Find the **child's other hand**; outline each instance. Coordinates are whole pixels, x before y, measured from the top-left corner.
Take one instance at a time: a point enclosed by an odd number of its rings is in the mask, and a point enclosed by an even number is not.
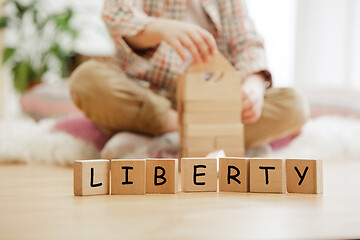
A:
[[[173,47],[182,59],[184,61],[188,60],[184,50],[187,49],[190,53],[196,63],[203,61],[211,61],[211,56],[215,54],[217,50],[216,42],[214,38],[211,33],[200,27],[196,25],[189,23],[179,21],[175,20],[165,19],[158,19],[149,24],[146,30],[147,31],[153,34]]]
[[[265,91],[264,84],[264,77],[258,74],[254,74],[247,78],[244,82],[242,88],[242,120],[244,124],[254,123],[260,119],[262,112],[264,101],[264,95]]]

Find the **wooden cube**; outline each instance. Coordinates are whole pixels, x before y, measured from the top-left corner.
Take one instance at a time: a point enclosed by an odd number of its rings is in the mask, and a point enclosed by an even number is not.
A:
[[[183,103],[184,107],[183,111],[189,113],[211,112],[215,112],[219,113],[231,111],[232,112],[241,112],[241,105],[242,107],[241,101],[232,100],[228,101],[224,100],[219,101],[219,100],[202,100],[198,101],[187,101]]]
[[[182,191],[187,192],[210,192],[217,191],[217,158],[181,158],[181,173],[182,187]]]
[[[111,160],[111,195],[140,195],[146,193],[146,163],[144,159],[136,159],[132,160],[128,159],[118,159],[114,160]]]
[[[250,161],[250,192],[267,193],[286,193],[286,181],[285,160],[281,159],[252,158]]]
[[[183,91],[183,100],[190,101],[188,100],[194,101],[204,100],[235,101],[241,101],[241,94],[239,94],[239,89],[241,89],[241,77],[239,73],[235,71],[236,72],[212,72],[213,76],[209,80],[205,80],[204,77],[203,72],[186,73],[184,77],[183,81],[185,81]]]
[[[232,124],[241,123],[241,112],[239,111],[230,111],[226,112],[202,112],[192,113],[184,112],[183,119],[183,124]]]
[[[227,137],[232,137],[237,136],[242,137],[243,135],[243,124],[239,123],[235,124],[199,124],[185,125],[183,130],[183,137],[220,137],[218,136]]]
[[[77,160],[73,162],[74,184],[74,196],[97,195],[105,195],[109,194],[109,176],[110,160]]]
[[[219,149],[226,149],[224,148],[233,149],[237,149],[235,148],[243,149],[244,147],[244,138],[241,134],[241,136],[237,136],[233,137],[234,136],[224,137],[220,137],[222,136],[217,137],[215,143],[215,147]]]
[[[215,143],[215,139],[211,137],[192,137],[184,139],[182,147],[186,148],[189,151],[211,151],[214,149]]]
[[[323,192],[323,169],[322,160],[306,159],[286,159],[287,189],[288,193],[303,193],[314,194]]]
[[[227,157],[223,158],[219,158],[219,191],[234,192],[249,192],[249,182],[250,184],[249,177],[249,159],[243,158],[238,158]]]
[[[178,159],[162,159],[146,159],[146,193],[163,194],[173,194],[177,192],[178,188],[177,178],[178,172]]]
[[[202,150],[198,151],[192,150],[191,151],[187,150],[182,152],[183,157],[192,158],[199,158],[206,157],[209,153],[213,151],[214,150],[208,151],[210,150]],[[180,168],[181,170],[181,167]]]
[[[245,153],[245,152],[244,148],[225,148],[223,149],[226,154],[226,156],[233,157],[244,157]]]

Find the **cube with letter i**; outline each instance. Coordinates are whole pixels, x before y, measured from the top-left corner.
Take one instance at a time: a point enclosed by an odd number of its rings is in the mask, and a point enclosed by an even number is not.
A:
[[[288,193],[303,193],[314,194],[323,192],[323,173],[322,160],[308,159],[287,159],[286,162],[287,186]]]
[[[145,176],[146,172],[146,164],[145,159],[116,159],[111,161],[111,195],[137,195],[146,193],[146,180]]]
[[[109,194],[109,178],[110,160],[77,160],[73,162],[74,178],[74,196],[97,195],[105,195]]]
[[[285,159],[275,159],[255,158],[251,158],[250,161],[250,192],[265,193],[286,193],[286,180],[285,163]]]

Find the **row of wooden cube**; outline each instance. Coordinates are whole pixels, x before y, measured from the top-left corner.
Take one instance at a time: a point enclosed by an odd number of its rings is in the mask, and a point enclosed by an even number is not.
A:
[[[163,193],[172,194],[177,192],[178,186],[177,180],[178,170],[178,166],[177,159],[144,159],[138,160],[122,159],[117,160],[111,160],[111,168],[109,160],[80,160],[74,162],[74,194],[79,196],[90,195],[109,194],[110,184],[111,186],[111,194],[118,195],[127,195],[151,193]],[[238,192],[279,193],[285,193],[286,191],[290,193],[322,193],[322,161],[309,159],[269,159],[253,158],[249,159],[245,158],[219,158],[219,191]],[[181,158],[181,170],[182,191],[187,192],[216,192],[218,187],[217,174],[217,158]]]
[[[229,192],[243,192],[266,193],[307,193],[311,194],[318,193],[322,193],[323,189],[322,178],[322,161],[310,159],[275,159],[253,158],[234,158],[228,157],[226,158],[219,158],[219,190]],[[181,170],[182,190],[186,192],[213,191],[217,191],[217,159],[201,158],[182,158],[181,163]]]

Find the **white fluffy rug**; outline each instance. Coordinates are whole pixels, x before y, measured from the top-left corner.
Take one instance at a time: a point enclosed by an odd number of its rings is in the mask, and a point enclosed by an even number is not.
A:
[[[35,121],[27,119],[15,119],[11,120],[0,120],[0,162],[45,163],[56,163],[62,165],[70,165],[74,159],[90,159],[99,158],[100,152],[93,146],[73,137],[67,133],[59,132],[50,132],[51,127],[55,124],[55,120],[44,120],[37,123]]]
[[[55,163],[63,165],[70,165],[74,159],[92,159],[100,157],[100,152],[93,146],[73,137],[66,133],[52,132],[49,131],[55,122],[54,120],[45,120],[38,123],[31,120],[0,120],[0,162]],[[309,121],[305,126],[301,135],[297,138],[288,146],[278,151],[272,153],[267,157],[301,157],[320,158],[326,160],[335,160],[339,161],[348,160],[360,160],[360,120],[348,118],[332,116],[324,116]]]
[[[294,140],[290,145],[271,154],[271,156],[277,157],[290,158],[302,157],[317,158],[323,159],[328,161],[331,160],[337,161],[352,160],[360,160],[360,119],[348,118],[336,116],[322,116],[309,121],[304,127],[301,135]]]

